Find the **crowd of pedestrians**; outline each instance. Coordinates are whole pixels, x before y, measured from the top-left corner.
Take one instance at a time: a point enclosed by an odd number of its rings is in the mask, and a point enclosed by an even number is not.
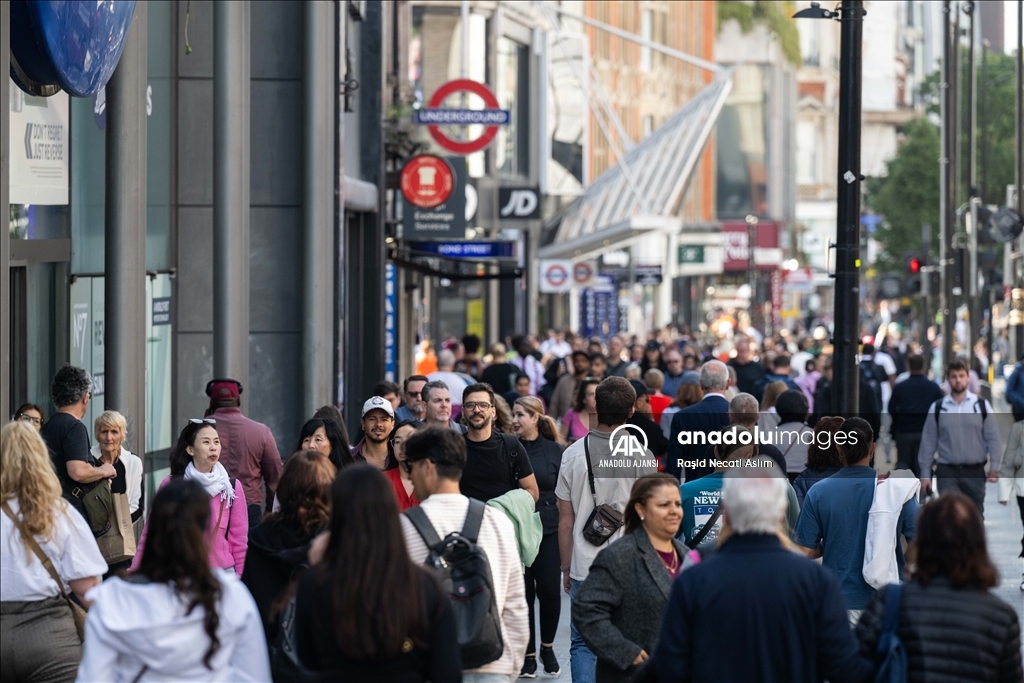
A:
[[[282,459],[272,430],[242,413],[242,385],[229,377],[209,381],[207,414],[185,421],[169,458],[170,472],[150,496],[143,485],[142,460],[126,448],[130,418],[108,409],[96,418],[91,435],[82,421],[92,398],[89,373],[69,365],[58,370],[51,385],[52,414],[25,403],[1,432],[3,681],[415,681],[493,683],[569,673],[573,681],[867,681],[900,656],[911,680],[1022,681],[1019,613],[990,592],[1000,580],[987,548],[983,518],[986,485],[998,483],[998,502],[1024,507],[1024,364],[1017,363],[1005,390],[1015,421],[997,414],[990,399],[971,389],[974,368],[956,358],[932,378],[928,358],[887,335],[865,341],[859,361],[860,417],[831,410],[832,359],[824,339],[725,334],[713,340],[659,331],[642,338],[585,339],[554,330],[542,341],[525,334],[485,348],[477,337],[421,346],[416,375],[379,383],[360,405],[354,443],[337,406],[323,406],[301,426],[295,450]],[[560,620],[570,620],[569,662],[560,661],[554,646]]]

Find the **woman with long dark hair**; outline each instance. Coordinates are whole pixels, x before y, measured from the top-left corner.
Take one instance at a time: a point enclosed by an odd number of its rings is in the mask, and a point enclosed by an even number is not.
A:
[[[199,481],[177,478],[161,488],[152,501],[148,522],[149,544],[135,573],[126,579],[112,578],[89,592],[93,605],[88,618],[78,681],[111,681],[140,683],[144,681],[270,681],[269,661],[259,614],[250,594],[234,576],[210,566],[207,539],[211,516],[210,495]]]
[[[206,544],[211,566],[242,575],[247,551],[248,515],[243,488],[239,480],[231,478],[220,461],[221,447],[215,419],[209,418],[192,418],[186,425],[169,457],[171,474],[162,481],[159,488],[166,486],[173,480],[179,478],[198,482],[207,492],[211,515]],[[132,572],[137,570],[142,560],[150,531],[150,525],[147,521],[140,538],[137,552],[131,567]]]
[[[843,457],[839,452],[836,442],[835,435],[840,432],[845,419],[841,417],[829,416],[818,419],[814,429],[814,442],[807,447],[807,457],[806,468],[797,474],[792,484],[801,508],[808,491],[814,484],[835,474],[841,470],[845,463]],[[823,433],[829,434],[827,440],[818,436]],[[820,445],[820,441],[826,441],[826,446]]]
[[[268,643],[274,643],[277,630],[277,614],[285,602],[286,590],[297,568],[306,563],[308,549],[314,537],[325,528],[330,516],[330,487],[336,475],[336,469],[323,453],[315,451],[300,451],[293,454],[286,460],[276,492],[280,508],[265,517],[262,522],[250,529],[245,570],[242,580],[253,596],[261,615]]]
[[[448,599],[428,571],[410,560],[399,518],[398,506],[390,483],[379,470],[367,464],[358,464],[341,471],[332,486],[332,512],[326,549],[321,562],[300,579],[296,601],[296,642],[298,658],[306,668],[319,673],[322,680],[400,683],[426,681],[441,683],[461,680],[461,665],[454,617]]]
[[[906,680],[912,682],[946,680],[1006,682],[1023,680],[1019,616],[1013,607],[990,591],[999,584],[998,572],[988,553],[983,519],[975,504],[961,492],[943,494],[921,508],[916,525],[916,534],[908,553],[912,578],[904,584],[885,586],[877,592],[863,613],[856,629],[862,656],[878,661],[878,641],[882,631],[889,592],[900,589],[897,633],[906,650],[908,668]]]
[[[544,404],[537,397],[520,397],[513,406],[513,430],[529,455],[540,493],[536,506],[543,526],[543,536],[537,556],[532,565],[525,570],[526,599],[529,611],[530,636],[521,675],[528,676],[535,675],[537,670],[534,607],[535,598],[540,604],[540,634],[541,660],[547,675],[558,675],[560,667],[553,651],[553,644],[560,616],[561,597],[560,592],[561,584],[560,559],[558,545],[558,508],[555,493],[563,450],[555,421],[544,413]]]
[[[573,442],[587,435],[591,427],[591,421],[596,419],[596,387],[601,381],[593,377],[587,377],[579,382],[573,407],[568,410],[562,419],[561,432],[564,441]]]
[[[409,471],[406,465],[406,456],[404,448],[404,440],[423,427],[423,423],[418,420],[404,420],[396,424],[389,437],[389,441],[397,466],[391,469],[384,471],[384,475],[390,480],[401,512],[420,503],[413,494],[413,486]]]
[[[354,463],[348,438],[342,428],[336,420],[329,418],[315,418],[310,419],[302,426],[296,451],[311,450],[320,452],[327,456],[330,461],[338,471]]]

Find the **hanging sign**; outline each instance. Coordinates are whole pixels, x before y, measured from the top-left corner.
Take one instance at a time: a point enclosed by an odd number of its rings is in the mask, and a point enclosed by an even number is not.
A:
[[[432,208],[445,203],[452,194],[455,184],[455,174],[451,166],[442,158],[432,155],[420,155],[408,160],[401,173],[401,187],[403,195],[410,204],[420,208]]]
[[[512,112],[500,108],[500,104],[494,94],[485,84],[467,79],[457,79],[444,84],[436,90],[428,103],[428,107],[417,112],[417,123],[428,126],[429,133],[442,148],[455,154],[468,155],[485,149],[497,136],[498,126],[510,124]],[[441,130],[440,125],[484,125],[484,133],[474,140],[462,141],[454,139]],[[483,101],[486,108],[481,110],[449,108],[441,107],[448,97],[463,92],[475,95]]]
[[[564,293],[570,291],[573,285],[571,277],[572,264],[571,260],[563,259],[555,260],[540,260],[539,265],[540,276],[539,289],[541,293]]]

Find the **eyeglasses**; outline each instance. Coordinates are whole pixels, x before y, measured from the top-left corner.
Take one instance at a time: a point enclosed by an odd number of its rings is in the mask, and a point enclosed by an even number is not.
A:
[[[483,410],[487,410],[491,408],[492,404],[485,402],[469,402],[463,404],[463,409],[469,411],[478,409]]]
[[[189,421],[192,424],[202,425],[201,424],[215,425],[218,424],[216,420],[212,418],[190,418]]]
[[[20,421],[31,422],[37,426],[41,426],[43,422],[42,418],[36,417],[31,416],[26,414],[22,414],[16,418]]]
[[[421,397],[422,395],[422,391],[406,391],[407,395],[411,397]]]

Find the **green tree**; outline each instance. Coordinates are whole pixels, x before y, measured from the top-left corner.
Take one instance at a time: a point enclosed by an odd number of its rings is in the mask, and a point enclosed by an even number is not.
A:
[[[763,25],[777,37],[784,55],[793,66],[799,68],[801,64],[799,33],[793,18],[794,6],[791,1],[763,0],[756,0],[752,2],[728,1],[717,2],[719,28],[729,20],[734,19],[738,22],[743,33],[748,33],[757,25]]]

